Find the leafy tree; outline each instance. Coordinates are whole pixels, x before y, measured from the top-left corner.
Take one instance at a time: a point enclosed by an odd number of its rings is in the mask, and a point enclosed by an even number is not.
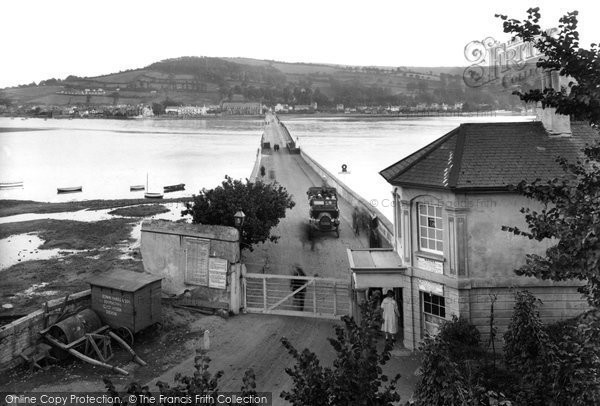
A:
[[[582,157],[575,162],[569,162],[563,158],[556,159],[566,174],[562,177],[544,181],[539,179],[530,183],[524,181],[515,186],[514,190],[541,203],[543,207],[540,212],[527,208],[520,209],[525,216],[529,232],[517,228],[504,226],[503,230],[541,241],[549,238],[558,242],[546,250],[545,256],[533,254],[527,255],[526,264],[517,270],[516,274],[554,280],[579,279],[587,283],[579,290],[586,295],[590,304],[596,307],[600,305],[600,144],[597,143],[582,150]],[[600,120],[600,51],[594,43],[589,51],[579,47],[579,35],[577,31],[577,12],[571,12],[561,18],[558,37],[554,37],[542,31],[538,23],[540,17],[539,8],[528,9],[527,21],[512,20],[501,14],[505,32],[510,32],[532,42],[537,49],[545,55],[536,65],[548,69],[559,70],[560,75],[573,77],[578,83],[572,83],[568,95],[564,88],[559,92],[552,89],[534,90],[519,95],[523,101],[541,102],[543,106],[556,107],[557,112],[588,120],[593,125],[598,125]]]
[[[417,405],[438,405],[442,406],[461,405],[485,406],[490,405],[512,405],[499,390],[491,390],[502,386],[498,384],[498,371],[493,371],[493,378],[486,373],[485,366],[486,353],[481,346],[480,335],[477,328],[464,319],[453,316],[452,320],[445,321],[436,336],[426,336],[420,348],[422,356],[422,364],[420,368],[422,377],[416,387],[414,396]]]
[[[527,10],[528,15],[526,20],[509,19],[506,15],[495,15],[504,21],[503,26],[504,32],[512,34],[532,43],[544,56],[537,62],[537,66],[546,69],[558,71],[560,75],[572,78],[576,81],[570,83],[570,93],[563,89],[559,90],[549,89],[540,90],[536,89],[524,93],[516,92],[523,101],[530,102],[541,102],[544,107],[555,107],[558,113],[572,116],[582,120],[587,120],[597,125],[600,121],[600,49],[597,44],[591,44],[590,49],[584,49],[579,46],[577,11],[570,12],[560,18],[558,35],[554,35],[542,29],[538,23],[541,17],[540,10],[538,6]]]
[[[516,304],[508,329],[504,336],[505,344],[505,359],[510,373],[517,379],[513,392],[518,404],[537,405],[591,405],[600,403],[600,355],[598,345],[600,341],[600,315],[598,311],[591,311],[576,319],[544,327],[539,315],[538,306],[541,302],[528,291],[516,293]]]
[[[177,373],[174,378],[173,386],[160,381],[155,384],[159,387],[160,394],[166,397],[172,397],[175,399],[185,399],[188,397],[192,399],[210,399],[209,396],[216,400],[219,393],[219,380],[224,375],[223,371],[218,371],[213,374],[209,370],[211,360],[208,356],[206,350],[201,349],[197,349],[194,364],[195,371],[193,375],[187,376]],[[143,386],[136,382],[133,382],[126,386],[125,393],[119,393],[110,379],[103,378],[107,394],[112,397],[121,399],[118,404],[126,406],[130,405],[133,406],[150,404],[146,402],[131,402],[130,395],[135,395],[135,399],[143,399],[139,396],[144,395],[146,399],[153,395],[147,386]],[[242,386],[240,391],[242,396],[257,396],[254,371],[250,369],[245,372]],[[175,401],[169,404],[177,405],[181,403]]]
[[[361,304],[361,321],[357,323],[353,318],[346,316],[342,318],[345,327],[335,326],[336,338],[328,338],[337,355],[332,368],[323,367],[315,354],[307,349],[300,352],[284,337],[281,342],[296,361],[294,368],[286,368],[286,373],[293,378],[292,390],[281,392],[281,397],[295,406],[316,405],[332,406],[361,405],[373,406],[394,404],[401,399],[395,388],[401,375],[396,375],[384,388],[384,383],[388,382],[388,378],[382,371],[382,367],[390,358],[391,343],[387,342],[380,354],[377,349],[377,335],[381,316],[373,306]]]
[[[528,292],[516,292],[516,301],[514,311],[507,331],[504,335],[505,347],[504,347],[506,363],[515,376],[519,377],[519,390],[517,396],[517,400],[524,404],[531,405],[543,405],[550,404],[551,389],[546,378],[549,369],[543,367],[549,363],[551,356],[549,349],[549,337],[545,330],[537,309],[538,299]]]
[[[284,187],[276,183],[269,183],[234,180],[227,175],[221,186],[208,190],[203,188],[199,195],[195,195],[192,203],[186,203],[186,210],[182,211],[182,216],[191,215],[193,223],[210,224],[215,225],[234,226],[234,215],[238,210],[242,210],[246,216],[244,224],[241,230],[241,241],[243,247],[252,250],[252,245],[261,242],[269,241],[276,242],[280,236],[271,235],[271,229],[279,224],[280,219],[285,217],[287,209],[293,209],[295,203]]]

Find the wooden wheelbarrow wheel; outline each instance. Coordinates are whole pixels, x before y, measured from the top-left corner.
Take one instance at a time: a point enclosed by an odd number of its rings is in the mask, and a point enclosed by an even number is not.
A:
[[[134,336],[132,332],[126,327],[120,327],[114,330],[114,332],[120,337],[131,347],[134,343]]]

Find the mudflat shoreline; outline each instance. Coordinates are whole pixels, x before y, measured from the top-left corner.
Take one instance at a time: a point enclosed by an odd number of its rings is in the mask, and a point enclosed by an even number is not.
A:
[[[30,213],[49,213],[70,212],[82,210],[100,210],[125,207],[130,206],[193,201],[193,196],[186,197],[162,199],[160,201],[144,199],[98,199],[55,203],[51,202],[43,202],[27,200],[10,200],[8,199],[0,200],[0,217],[4,217],[21,214]]]

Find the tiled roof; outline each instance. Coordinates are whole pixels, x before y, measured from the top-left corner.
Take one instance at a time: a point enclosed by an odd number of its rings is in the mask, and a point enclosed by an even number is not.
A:
[[[379,172],[390,184],[398,186],[416,186],[460,190],[476,189],[481,190],[499,190],[518,183],[522,180],[532,181],[538,178],[549,179],[565,174],[555,160],[559,155],[572,161],[581,155],[581,149],[599,139],[598,133],[587,124],[578,122],[571,124],[572,137],[550,137],[540,122],[513,122],[511,123],[475,123],[463,124],[437,140],[411,155]]]

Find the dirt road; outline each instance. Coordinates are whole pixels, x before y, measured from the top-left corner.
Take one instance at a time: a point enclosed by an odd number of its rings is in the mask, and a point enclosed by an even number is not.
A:
[[[280,342],[282,336],[287,337],[294,346],[300,350],[307,348],[316,353],[324,366],[331,366],[335,354],[326,338],[333,336],[334,321],[299,317],[247,314],[234,317],[226,321],[213,316],[203,318],[197,322],[210,330],[210,346],[209,355],[212,359],[210,371],[214,373],[219,370],[225,371],[219,387],[224,391],[239,391],[242,385],[242,379],[246,370],[253,367],[256,377],[257,391],[273,392],[273,405],[286,405],[289,404],[279,397],[282,390],[290,389],[292,383],[284,368],[293,366],[293,361]],[[409,399],[417,379],[414,373],[419,364],[418,357],[411,355],[400,357],[393,357],[385,367],[384,372],[391,376],[401,373],[400,392],[403,402]],[[195,357],[191,356],[183,362],[150,382],[150,389],[156,390],[155,381],[172,382],[175,373],[192,374]],[[202,335],[198,333],[197,344],[202,343]],[[191,348],[195,341],[190,341],[185,345]]]

